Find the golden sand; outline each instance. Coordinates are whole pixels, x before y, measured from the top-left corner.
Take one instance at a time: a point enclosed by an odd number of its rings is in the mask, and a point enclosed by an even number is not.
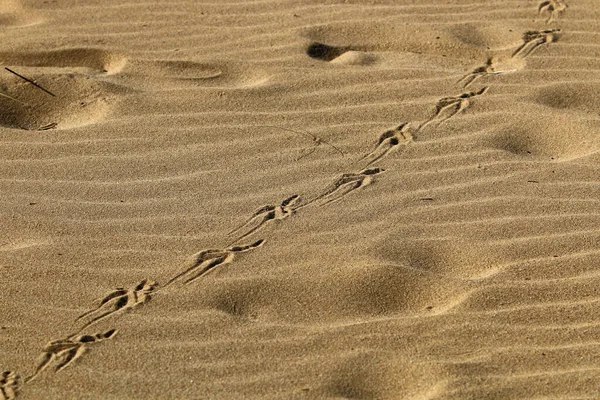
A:
[[[0,272],[0,399],[399,399],[600,399],[600,306],[600,10],[597,0],[189,0],[147,2],[140,0],[0,0]]]

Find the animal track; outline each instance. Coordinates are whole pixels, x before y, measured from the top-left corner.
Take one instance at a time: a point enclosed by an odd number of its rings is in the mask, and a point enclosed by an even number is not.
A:
[[[439,100],[436,105],[436,111],[433,117],[420,126],[419,130],[422,130],[426,126],[438,120],[438,126],[440,125],[457,114],[465,110],[470,106],[472,98],[485,94],[489,87],[485,87],[476,92],[473,91],[450,97],[446,97]],[[444,116],[445,112],[449,115]]]
[[[326,199],[327,200],[320,205],[322,206],[339,200],[351,192],[371,184],[374,180],[374,176],[386,171],[381,168],[367,168],[358,173],[353,173],[345,174],[326,189],[324,192],[308,202],[296,208],[297,209],[302,208],[322,199]]]
[[[556,19],[558,19],[561,14],[565,12],[568,6],[561,0],[546,0],[548,1],[543,1],[539,4],[538,9],[538,14],[547,13],[550,15],[545,23],[549,23]]]
[[[497,61],[494,57],[490,57],[483,66],[478,67],[471,72],[460,79],[457,83],[464,83],[464,88],[468,87],[469,85],[473,83],[481,77],[491,75],[496,75],[519,71],[520,68],[512,68],[508,65],[503,65]]]
[[[97,322],[119,312],[131,310],[147,303],[151,298],[152,294],[156,291],[157,283],[153,281],[143,280],[134,287],[129,289],[122,288],[118,288],[100,300],[98,306],[80,315],[76,320],[78,321],[89,317],[89,320],[82,326],[78,332],[80,332]]]
[[[188,268],[169,280],[165,286],[165,288],[178,281],[182,281],[186,285],[192,283],[197,279],[201,277],[218,266],[227,264],[232,262],[236,253],[246,252],[260,247],[265,241],[261,239],[249,245],[234,246],[224,249],[211,249],[202,251],[196,256],[193,264]]]
[[[20,375],[13,371],[4,371],[0,376],[0,400],[14,400],[17,398],[20,388],[22,384],[21,380]]]
[[[380,137],[374,149],[374,150],[362,157],[359,161],[365,160],[365,159],[369,160],[365,167],[367,167],[387,155],[391,151],[396,148],[401,144],[406,145],[412,141],[413,137],[408,131],[410,124],[408,123],[404,123],[393,129],[386,131]]]
[[[82,335],[72,338],[70,337],[50,342],[44,349],[39,363],[34,373],[24,381],[29,382],[36,378],[37,376],[52,364],[54,364],[54,372],[58,373],[83,355],[87,349],[91,344],[98,343],[114,337],[117,333],[117,329],[111,329],[105,332],[92,335]]]
[[[528,31],[522,36],[523,44],[516,49],[512,56],[513,57],[524,58],[531,54],[535,49],[542,45],[546,43],[550,43],[557,42],[560,38],[561,29],[547,29],[549,30],[535,31]]]
[[[251,217],[242,225],[228,233],[230,235],[248,226],[249,230],[241,236],[236,239],[232,244],[237,242],[257,231],[270,221],[277,220],[282,220],[292,215],[295,211],[294,207],[300,200],[300,196],[295,194],[287,198],[280,203],[280,205],[266,205],[255,211]]]

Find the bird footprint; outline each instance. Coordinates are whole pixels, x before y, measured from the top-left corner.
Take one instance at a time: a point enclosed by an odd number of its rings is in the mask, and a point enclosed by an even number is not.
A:
[[[203,276],[218,266],[227,264],[232,262],[236,253],[246,252],[260,247],[265,241],[261,239],[253,243],[248,245],[233,246],[225,249],[215,249],[203,250],[196,256],[193,264],[188,268],[170,279],[164,287],[167,287],[177,282],[182,282],[186,285],[192,283],[199,278]]]
[[[412,135],[408,132],[409,123],[403,123],[397,127],[381,134],[375,147],[372,151],[361,158],[359,162],[366,159],[368,161],[365,167],[367,167],[386,156],[391,151],[398,148],[399,145],[406,145],[412,141],[413,139]]]
[[[147,280],[143,280],[135,286],[129,289],[121,288],[116,289],[99,301],[96,307],[80,315],[77,319],[78,321],[87,319],[87,322],[81,327],[80,332],[93,324],[110,316],[118,312],[122,312],[136,308],[146,303],[150,300],[152,295],[157,289],[157,282]]]
[[[465,88],[476,81],[481,77],[491,75],[496,75],[508,73],[517,71],[519,68],[509,68],[503,67],[498,65],[497,61],[492,57],[490,57],[483,66],[478,67],[472,71],[468,74],[462,77],[457,83],[464,83],[463,87]]]
[[[319,195],[308,202],[296,208],[297,209],[308,206],[309,205],[320,200],[326,200],[321,203],[321,206],[338,201],[351,192],[364,187],[370,184],[374,181],[374,176],[384,172],[385,170],[381,168],[367,168],[358,173],[350,173],[344,174]]]
[[[246,220],[243,224],[228,233],[230,235],[245,228],[248,230],[236,239],[232,244],[237,242],[245,238],[260,229],[271,221],[278,220],[282,220],[294,214],[295,210],[294,206],[299,202],[300,196],[295,194],[285,199],[278,205],[267,205],[260,208],[253,213],[251,217]]]
[[[561,14],[565,12],[568,6],[561,0],[548,0],[546,1],[542,1],[539,5],[538,12],[540,16],[543,12],[550,14],[546,22],[547,24],[553,21],[558,18]]]
[[[95,344],[114,337],[117,333],[117,329],[111,329],[105,332],[92,335],[81,335],[74,337],[69,337],[53,341],[48,344],[44,347],[41,359],[34,373],[24,381],[29,382],[34,379],[49,366],[53,365],[55,373],[58,373],[83,355],[90,345]]]
[[[535,31],[527,31],[523,36],[523,44],[520,46],[513,52],[512,57],[522,58],[522,59],[526,57],[532,53],[536,49],[540,46],[546,43],[550,43],[557,42],[560,38],[561,29],[547,29],[549,30]]]
[[[0,376],[0,400],[14,400],[17,398],[20,388],[22,384],[21,380],[20,375],[13,371],[4,371]]]
[[[446,97],[439,100],[436,105],[436,111],[433,117],[432,117],[426,122],[420,126],[419,130],[423,129],[428,125],[437,121],[438,126],[459,113],[467,109],[471,104],[471,100],[475,97],[485,94],[489,87],[485,87],[477,91],[466,92],[456,96]]]

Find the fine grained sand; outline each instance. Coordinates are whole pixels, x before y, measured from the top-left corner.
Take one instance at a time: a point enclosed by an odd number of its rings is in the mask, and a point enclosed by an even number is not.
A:
[[[0,269],[0,399],[101,399],[298,398],[465,399],[598,398],[600,391],[600,273],[600,11],[597,0],[188,0],[151,2],[139,0],[2,0],[0,7]]]

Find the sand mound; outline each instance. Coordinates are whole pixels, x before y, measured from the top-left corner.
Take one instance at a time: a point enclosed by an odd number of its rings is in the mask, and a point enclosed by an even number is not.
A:
[[[2,109],[0,116],[0,125],[5,127],[28,130],[41,130],[57,128],[68,128],[90,124],[103,118],[107,113],[117,94],[122,91],[117,86],[97,80],[92,79],[88,76],[74,73],[35,73],[33,68],[25,68],[21,67],[18,73],[35,82],[39,87],[32,84],[12,74],[5,70],[0,83],[0,87],[4,96],[0,96],[0,102]]]
[[[131,86],[150,91],[165,89],[175,89],[195,87],[217,88],[247,88],[260,86],[269,80],[270,76],[266,71],[244,62],[229,62],[210,60],[200,62],[174,59],[175,60],[136,60],[129,62],[120,74],[118,78],[120,82],[125,82]]]
[[[532,96],[533,100],[540,104],[557,110],[572,111],[578,111],[597,115],[600,104],[600,84],[592,82],[575,82],[571,83],[558,83],[546,86],[541,88]]]
[[[118,73],[126,64],[127,60],[125,56],[117,53],[99,49],[87,48],[73,48],[53,51],[29,52],[0,52],[0,61],[6,65],[16,65],[30,67],[43,67],[47,69],[54,69],[67,68],[72,72],[76,72],[95,74],[101,73],[110,74]]]
[[[425,368],[408,364],[404,364],[398,360],[394,360],[389,353],[376,354],[372,353],[359,353],[346,356],[337,362],[337,366],[330,373],[330,381],[321,389],[316,390],[311,394],[331,398],[358,399],[376,399],[392,397],[413,398],[430,398],[438,396],[444,392],[444,383],[439,380],[441,374],[433,368]]]
[[[338,268],[335,273],[325,274],[307,282],[300,283],[292,279],[259,279],[231,280],[222,281],[217,290],[212,289],[202,295],[204,304],[229,315],[251,321],[299,323],[346,323],[360,321],[366,318],[381,318],[417,312],[437,313],[448,308],[466,292],[458,289],[463,285],[457,281],[438,282],[432,274],[418,271],[399,265],[372,265],[364,267],[352,267]]]
[[[565,161],[585,156],[600,151],[600,137],[598,133],[599,124],[583,120],[575,121],[570,117],[563,115],[551,117],[539,117],[532,119],[525,119],[502,128],[492,134],[489,141],[494,147],[522,157],[543,160]]]
[[[376,24],[372,24],[362,21],[340,22],[312,28],[302,32],[303,36],[316,41],[308,47],[307,52],[311,57],[330,61],[348,50],[387,52],[405,52],[443,56],[449,56],[454,52],[459,52],[465,57],[477,58],[492,51],[507,50],[520,45],[522,33],[518,28],[499,24],[462,23],[439,29],[434,28],[430,25],[420,25],[414,26],[385,22]]]
[[[447,28],[447,34],[466,45],[483,50],[495,51],[511,49],[520,44],[521,40],[521,34],[518,28],[506,24],[488,23],[460,23]]]
[[[161,75],[168,79],[198,80],[213,79],[220,77],[223,73],[222,69],[217,64],[203,63],[199,63],[187,61],[164,61],[155,63],[156,69],[156,74]]]

